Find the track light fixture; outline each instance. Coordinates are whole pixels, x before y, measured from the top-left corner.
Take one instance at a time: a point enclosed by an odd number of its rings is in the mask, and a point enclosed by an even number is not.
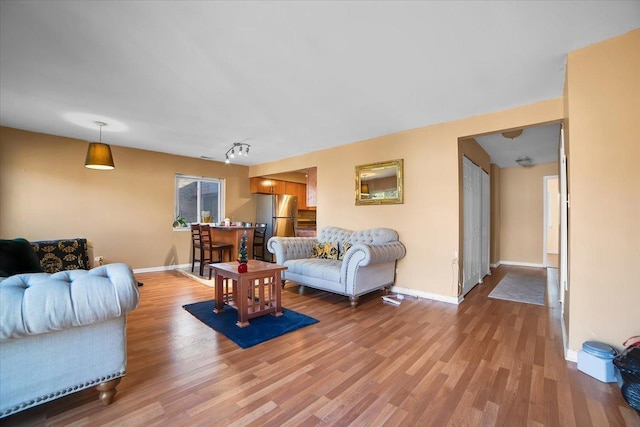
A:
[[[237,155],[241,157],[242,156],[249,156],[249,151],[250,145],[245,143],[235,142],[227,151],[225,154],[225,163],[230,164],[230,158],[234,158],[236,153],[237,148]]]

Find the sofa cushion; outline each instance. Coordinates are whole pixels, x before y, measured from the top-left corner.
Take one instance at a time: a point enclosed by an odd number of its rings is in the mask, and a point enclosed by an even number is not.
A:
[[[0,282],[0,341],[55,331],[72,327],[91,324],[121,316],[135,308],[139,297],[136,280],[130,267],[125,264],[116,263],[98,267],[90,271],[82,270],[64,271],[53,274],[43,273],[19,274],[10,277]]]
[[[328,259],[337,260],[338,258],[338,244],[335,242],[314,242],[310,258]]]
[[[358,243],[363,243],[373,245],[383,244],[398,241],[399,237],[396,231],[388,228],[375,228],[358,231],[354,231],[346,230],[341,228],[328,226],[323,228],[320,232],[317,238],[318,242],[337,242],[346,241],[353,244]]]
[[[10,240],[0,239],[0,277],[6,277],[21,273],[28,273],[43,272],[36,253],[30,243],[26,239],[20,238]]]
[[[284,264],[288,269],[285,274],[289,272],[306,276],[324,279],[325,280],[340,283],[340,277],[342,261],[328,259],[312,258],[306,259],[297,259],[284,261]]]

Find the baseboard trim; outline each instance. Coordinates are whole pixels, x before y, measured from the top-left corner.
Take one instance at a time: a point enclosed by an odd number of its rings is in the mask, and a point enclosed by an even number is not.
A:
[[[543,264],[539,263],[517,262],[519,261],[507,261],[501,260],[498,264],[508,265],[513,266],[521,266],[525,267],[542,268],[547,267]]]
[[[463,296],[455,297],[447,296],[428,292],[418,291],[413,289],[405,288],[397,286],[393,286],[391,289],[392,292],[400,293],[400,294],[413,296],[419,298],[434,300],[457,305],[461,303],[463,299]]]
[[[569,349],[569,347],[566,351],[565,360],[572,362],[577,363],[578,359],[578,352],[572,349]]]
[[[577,363],[577,351],[573,350],[568,347],[568,342],[564,318],[562,315],[561,320],[561,327],[563,343],[565,360],[572,362]]]
[[[133,272],[137,274],[138,273],[147,273],[154,272],[167,271],[184,268],[190,267],[192,265],[189,263],[187,264],[175,265],[165,266],[153,267],[145,268],[133,269]]]
[[[498,263],[490,264],[490,267],[493,268],[497,268],[501,265],[499,261]]]

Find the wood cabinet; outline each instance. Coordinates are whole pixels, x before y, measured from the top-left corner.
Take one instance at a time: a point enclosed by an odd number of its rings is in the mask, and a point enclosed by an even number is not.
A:
[[[297,203],[298,210],[307,210],[306,197],[306,185],[301,183],[289,182],[285,182],[285,194],[297,196],[298,200],[298,205]]]
[[[286,194],[286,182],[282,181],[259,177],[250,178],[250,192],[256,194]]]
[[[308,201],[309,199],[308,184],[278,180],[260,177],[252,177],[250,180],[250,192],[254,194],[283,194],[294,195],[298,197],[298,210],[315,210],[315,205],[309,205]],[[312,199],[315,203],[315,188],[313,191],[314,195]]]

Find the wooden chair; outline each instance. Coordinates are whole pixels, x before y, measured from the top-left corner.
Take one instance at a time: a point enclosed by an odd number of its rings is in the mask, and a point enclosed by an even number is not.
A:
[[[191,272],[194,272],[196,257],[195,259],[196,251],[199,255],[199,261],[202,269],[202,251],[201,240],[200,229],[198,224],[191,224],[190,229],[191,227],[192,247],[192,267]]]
[[[256,223],[255,227],[253,245],[253,259],[265,260],[265,240],[267,224],[263,223]]]
[[[229,261],[232,261],[232,253],[233,245],[227,243],[217,242],[212,242],[210,225],[203,224],[205,225],[199,225],[201,241],[201,249],[200,276],[204,276],[204,268],[207,264],[216,262],[224,262],[224,254],[227,250],[229,254]],[[209,279],[211,279],[212,274],[209,268]],[[213,253],[217,254],[214,261]]]

